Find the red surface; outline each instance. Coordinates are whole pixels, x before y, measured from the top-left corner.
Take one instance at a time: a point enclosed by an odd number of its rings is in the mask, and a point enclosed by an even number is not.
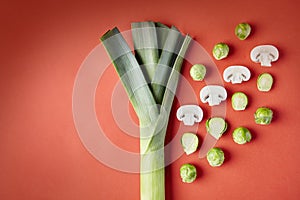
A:
[[[275,1],[254,1],[178,1],[133,1],[127,2],[107,1],[103,2],[45,1],[2,1],[0,9],[1,20],[0,73],[1,108],[0,122],[0,199],[7,200],[32,199],[54,200],[135,199],[139,199],[139,175],[124,173],[106,167],[91,156],[82,144],[75,129],[72,116],[72,91],[76,74],[83,60],[98,43],[98,39],[107,29],[117,26],[122,30],[128,30],[132,21],[152,20],[175,25],[182,31],[191,34],[209,53],[215,43],[222,41],[228,43],[232,50],[227,60],[215,61],[221,73],[227,65],[238,63],[248,65],[254,77],[238,90],[246,91],[250,98],[250,104],[245,112],[234,112],[228,103],[227,116],[230,126],[226,134],[222,137],[217,146],[224,148],[227,160],[221,168],[210,168],[205,159],[199,160],[197,153],[188,157],[184,155],[166,169],[166,195],[168,200],[197,199],[299,199],[300,193],[300,162],[299,111],[299,31],[299,0]],[[269,69],[262,68],[249,60],[249,52],[254,45],[270,43],[278,47],[281,58]],[[253,114],[256,108],[263,105],[270,106],[275,112],[274,122],[269,126],[258,126],[253,123]],[[178,172],[180,165],[187,162],[195,164],[200,172],[199,178],[192,184],[182,184]],[[251,143],[241,146],[233,143],[231,136],[233,128],[240,125],[246,125],[253,132],[254,138]],[[255,87],[257,74],[265,71],[272,73],[275,79],[274,87],[270,93],[259,93]],[[108,133],[113,142],[131,151],[138,151],[138,140],[121,137],[116,137],[114,131],[121,135],[117,128],[112,127],[112,131]],[[233,35],[234,25],[244,21],[249,22],[254,29],[251,35],[246,41],[240,41]],[[188,76],[188,64],[182,71],[193,86],[198,92],[203,85],[191,81]],[[103,92],[109,92],[110,86],[118,78],[111,67],[109,72],[113,78],[108,80],[107,87]],[[205,131],[203,122],[198,131],[199,138],[203,139]],[[236,89],[232,85],[225,83],[231,95]],[[173,115],[172,121],[178,127]]]

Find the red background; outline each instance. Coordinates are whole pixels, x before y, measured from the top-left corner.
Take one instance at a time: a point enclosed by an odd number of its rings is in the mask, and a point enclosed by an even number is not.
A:
[[[299,199],[300,174],[299,103],[299,26],[299,0],[265,1],[260,0],[246,1],[119,1],[88,2],[64,1],[1,1],[0,12],[1,19],[0,72],[0,106],[0,199],[6,200],[27,199],[62,200],[126,199],[130,200],[139,198],[139,176],[110,169],[93,158],[83,146],[75,129],[72,116],[72,91],[77,71],[86,56],[99,42],[98,38],[111,27],[118,26],[121,31],[130,29],[130,22],[137,21],[152,20],[175,25],[183,32],[191,34],[209,53],[215,43],[222,41],[228,43],[231,48],[230,56],[225,60],[215,61],[221,73],[227,65],[237,63],[249,66],[254,77],[239,89],[248,93],[250,100],[249,108],[241,114],[233,111],[229,102],[227,106],[227,117],[230,127],[216,146],[224,148],[227,160],[221,168],[210,168],[205,159],[199,160],[197,154],[182,157],[166,169],[166,195],[167,199],[291,199]],[[266,43],[273,44],[279,48],[280,58],[272,67],[267,69],[251,62],[248,55],[253,46]],[[274,122],[269,126],[258,126],[253,123],[253,113],[258,106],[268,106],[274,109],[275,115]],[[253,141],[243,147],[232,142],[231,135],[232,130],[240,125],[248,126],[254,135]],[[192,184],[182,184],[178,171],[180,166],[186,162],[190,162],[196,165],[200,173],[199,178]],[[256,78],[258,74],[266,71],[271,72],[275,79],[274,88],[268,93],[259,93],[256,88]],[[233,32],[235,25],[245,21],[252,25],[253,31],[250,37],[243,42],[236,39]],[[138,150],[138,141],[127,138],[114,136],[118,129],[112,126],[112,132],[107,133],[114,143],[129,147],[133,151]],[[205,84],[192,82],[188,75],[188,64],[183,68],[183,72],[197,92]],[[108,88],[103,90],[109,92],[117,77],[112,67],[109,69],[112,79],[107,79]],[[197,134],[202,140],[206,132],[202,123]],[[230,95],[235,91],[231,84],[225,83]],[[178,126],[173,114],[171,122]]]

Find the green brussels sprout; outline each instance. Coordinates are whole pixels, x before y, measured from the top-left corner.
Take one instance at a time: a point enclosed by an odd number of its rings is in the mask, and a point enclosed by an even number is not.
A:
[[[180,175],[182,179],[182,182],[189,183],[191,183],[196,179],[197,175],[196,167],[194,165],[190,164],[183,164],[180,169]]]
[[[231,101],[232,99],[232,108],[237,111],[245,110],[248,103],[248,98],[246,94],[242,92],[235,92],[232,96]]]
[[[214,57],[216,60],[220,60],[227,57],[229,52],[229,46],[227,44],[223,43],[219,43],[215,45],[212,52]]]
[[[232,135],[233,137],[234,142],[238,144],[244,144],[248,142],[250,142],[252,137],[250,132],[247,128],[243,127],[239,127],[234,130]]]
[[[193,133],[187,132],[188,133],[184,133],[181,138],[181,143],[184,150],[187,155],[194,153],[197,149],[199,141],[197,135]]]
[[[245,40],[250,34],[251,30],[251,26],[247,23],[242,23],[238,24],[235,28],[235,35],[241,40]]]
[[[259,91],[266,92],[270,91],[272,87],[273,83],[273,78],[271,74],[267,73],[263,73],[259,75],[257,81],[257,87]]]
[[[210,117],[206,122],[206,128],[207,132],[211,134],[211,135],[217,139],[219,139],[222,135],[227,129],[228,125],[226,121],[223,118],[219,117]]]
[[[190,76],[191,76],[193,80],[198,81],[202,81],[204,78],[206,74],[206,67],[204,65],[200,64],[196,64],[192,66],[190,70]]]
[[[225,158],[224,156],[224,152],[219,148],[216,147],[212,148],[208,151],[207,156],[208,164],[209,162],[210,166],[215,167],[221,166],[223,163]]]
[[[273,116],[273,111],[269,108],[263,107],[261,107],[257,109],[254,115],[256,124],[265,125],[267,125],[271,123]]]

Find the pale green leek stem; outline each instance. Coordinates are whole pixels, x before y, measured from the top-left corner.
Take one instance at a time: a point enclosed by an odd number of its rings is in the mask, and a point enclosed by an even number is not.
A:
[[[157,38],[155,23],[150,21],[148,22],[136,22],[131,24],[132,30],[132,34],[134,45],[136,59],[141,66],[145,76],[146,81],[149,83],[152,81],[158,61],[159,57]]]
[[[158,110],[154,99],[141,70],[140,67],[125,40],[116,27],[106,33],[100,38],[102,42],[112,60],[114,66],[120,78],[125,89],[132,104],[134,109],[138,116],[140,121],[144,122],[145,127],[146,126],[150,125],[152,120],[155,121],[158,115]]]
[[[158,47],[159,57],[161,56],[162,50],[164,46],[166,40],[169,32],[169,27],[164,24],[163,24],[159,22],[155,22],[157,37],[157,41]]]
[[[165,200],[165,186],[164,163],[164,143],[170,112],[176,89],[178,84],[181,66],[186,52],[191,41],[190,37],[186,36],[181,47],[178,55],[173,65],[170,76],[166,75],[167,83],[166,89],[164,93],[161,107],[159,111],[155,101],[155,100],[145,79],[139,65],[126,42],[116,27],[113,30],[109,31],[101,37],[101,40],[113,62],[116,70],[121,79],[122,83],[139,118],[140,126],[140,146],[141,158],[140,163],[141,169],[140,182],[141,200]]]
[[[161,104],[164,96],[165,90],[168,80],[168,78],[172,70],[172,67],[177,57],[178,52],[180,49],[184,38],[178,30],[173,26],[172,28],[168,30],[168,34],[163,48],[162,51],[161,56],[157,65],[154,77],[151,84],[152,93],[153,93],[155,100],[157,104]]]
[[[164,156],[164,142],[170,113],[172,105],[179,79],[180,74],[180,70],[182,65],[183,60],[191,41],[191,37],[186,36],[183,43],[182,48],[181,48],[173,66],[173,69],[170,75],[165,93],[162,104],[160,114],[158,118],[157,123],[152,132],[154,134],[149,143],[146,149],[144,148],[145,143],[141,143],[141,149],[145,150],[145,152],[141,154],[141,171],[140,180],[141,200],[165,200],[165,193]],[[147,129],[143,129],[140,131],[147,131]],[[148,135],[147,133],[142,135]]]

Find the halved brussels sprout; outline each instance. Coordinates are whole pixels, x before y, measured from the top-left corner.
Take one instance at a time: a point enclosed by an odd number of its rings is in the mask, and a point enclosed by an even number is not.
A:
[[[184,133],[181,138],[181,143],[184,150],[187,155],[194,153],[197,149],[199,141],[197,135],[193,133],[191,133],[187,132],[189,133]]]
[[[247,95],[242,92],[238,92],[234,93],[231,99],[232,104],[232,108],[237,111],[245,110],[246,107],[248,103],[248,100]]]
[[[206,128],[207,132],[211,134],[211,135],[217,139],[219,139],[222,135],[227,129],[227,123],[223,118],[219,117],[211,117],[213,118],[209,118],[206,122]]]
[[[273,83],[273,78],[271,74],[267,73],[263,73],[259,75],[257,81],[257,87],[259,91],[266,92],[270,91],[272,87]]]

